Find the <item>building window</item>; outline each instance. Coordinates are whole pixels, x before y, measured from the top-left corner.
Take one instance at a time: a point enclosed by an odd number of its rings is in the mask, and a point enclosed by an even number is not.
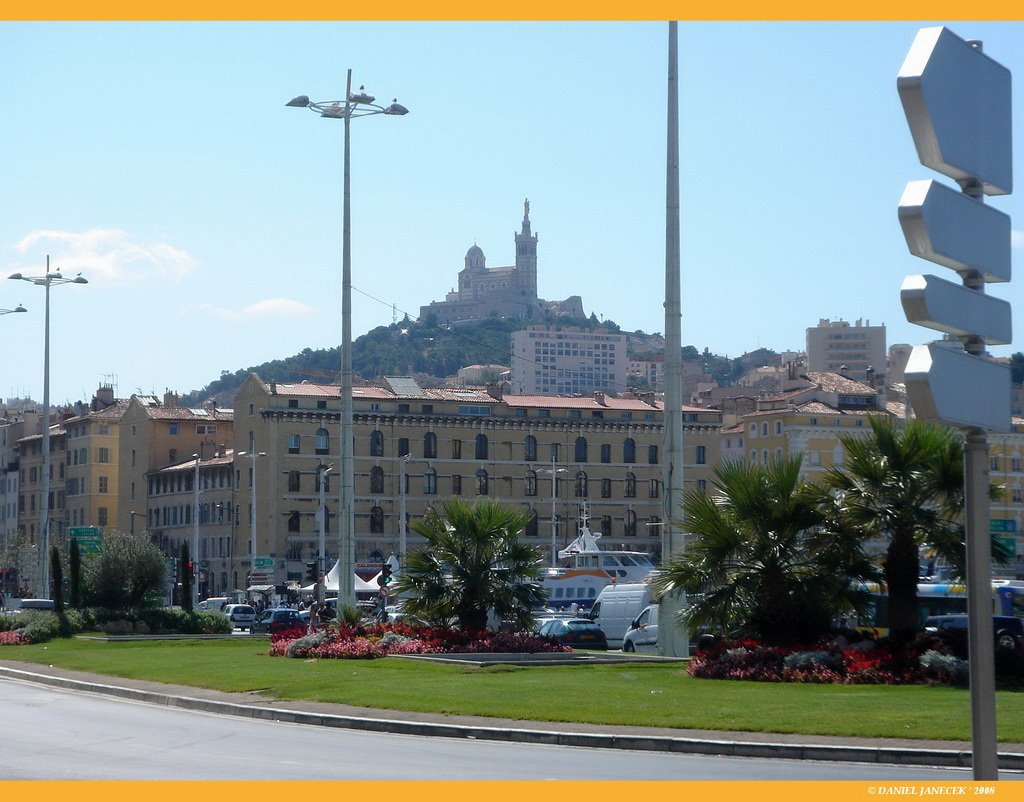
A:
[[[437,437],[435,433],[431,432],[427,432],[424,436],[423,445],[423,457],[428,459],[437,458]]]
[[[462,493],[462,479],[461,475],[454,475],[451,477],[452,483],[452,494],[455,496],[460,496]]]
[[[297,511],[293,511],[289,513],[287,525],[287,531],[290,533],[298,533],[300,530],[300,513]]]
[[[529,497],[536,496],[537,494],[537,474],[531,470],[527,470],[525,478],[525,495]]]
[[[488,459],[488,439],[483,433],[476,435],[475,442],[475,459],[480,460],[484,460]]]
[[[575,496],[579,498],[586,498],[588,495],[588,481],[587,474],[583,471],[578,471],[575,477]]]
[[[601,519],[601,533],[608,533],[610,537],[612,529],[612,517],[609,515],[604,515]]]
[[[627,509],[624,521],[624,535],[627,537],[635,537],[637,533],[636,516],[635,512]]]
[[[461,459],[461,447],[462,443],[461,440],[451,440],[451,457],[453,460],[457,460]]]
[[[329,433],[325,428],[321,428],[316,431],[315,438],[315,453],[319,455],[325,455],[329,453]]]
[[[781,435],[782,433],[782,421],[776,421],[775,424],[775,434],[777,435]]]
[[[695,460],[697,464],[701,465],[706,464],[706,447],[701,445],[696,447],[696,456]]]
[[[624,493],[625,497],[630,498],[634,498],[636,495],[636,478],[634,474],[628,471],[625,478]]]
[[[432,468],[427,468],[424,474],[423,480],[423,493],[429,495],[433,495],[437,493],[437,476],[436,471]]]
[[[371,533],[384,533],[384,513],[382,508],[378,506],[373,506],[370,511],[370,529]]]
[[[537,461],[537,441],[535,436],[528,434],[524,440],[524,461]]]
[[[610,478],[601,478],[601,498],[611,498],[612,482]]]
[[[575,439],[575,443],[574,454],[576,463],[587,463],[587,443],[586,438],[580,436]]]
[[[648,446],[648,464],[654,465],[658,464],[658,446],[653,444]]]
[[[404,437],[398,439],[398,452],[397,456],[402,457],[406,456],[411,454],[409,447],[409,438]]]
[[[287,446],[289,454],[296,454],[300,453],[300,435],[296,434],[289,434],[287,437]]]
[[[384,491],[384,474],[383,469],[379,466],[374,466],[370,472],[370,492],[374,494],[382,494]]]
[[[551,443],[549,451],[550,451],[550,458],[554,463],[559,461],[559,443]]]
[[[288,472],[288,492],[295,493],[300,492],[300,471],[293,470]]]
[[[108,493],[109,482],[107,476],[99,476],[98,479],[98,492],[102,494]]]
[[[606,443],[600,446],[600,462],[606,464],[611,462],[611,445]]]
[[[370,436],[370,456],[383,456],[384,452],[384,440],[383,433],[378,430],[374,430]]]
[[[623,444],[623,462],[629,464],[635,463],[636,459],[636,448],[635,441],[631,438],[627,438]]]
[[[105,447],[99,447],[98,452],[98,463],[109,463],[109,448]]]
[[[536,511],[528,509],[526,510],[532,514],[524,530],[524,535],[527,537],[536,538],[539,534],[539,520]]]
[[[481,468],[476,471],[476,478],[477,482],[476,489],[476,494],[479,495],[484,496],[488,495],[488,475],[487,471]]]
[[[174,436],[178,435],[178,422],[172,422],[169,424],[168,431],[169,435]]]
[[[288,399],[288,409],[298,409],[298,399]]]
[[[656,479],[651,479],[649,482],[649,498],[659,498],[660,480]]]

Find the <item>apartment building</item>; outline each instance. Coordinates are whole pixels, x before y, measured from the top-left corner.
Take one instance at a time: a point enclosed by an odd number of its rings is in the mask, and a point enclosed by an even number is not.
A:
[[[237,574],[237,539],[238,513],[235,498],[234,453],[230,450],[201,459],[190,459],[146,472],[146,506],[148,513],[145,524],[151,538],[168,557],[179,557],[183,541],[188,543],[190,558],[198,564],[197,579],[200,598],[220,595],[243,586],[246,578]]]
[[[232,411],[210,407],[202,408],[183,408],[178,406],[178,396],[167,392],[162,400],[152,395],[132,395],[121,419],[118,442],[118,479],[121,497],[113,524],[123,532],[136,531],[140,522],[149,521],[148,476],[152,471],[189,461],[194,453],[203,459],[226,452],[233,438]]]
[[[494,388],[424,389],[405,379],[387,379],[381,386],[354,387],[355,537],[357,562],[379,560],[400,551],[404,524],[417,519],[449,497],[487,497],[518,507],[533,517],[523,536],[547,552],[553,535],[560,548],[576,537],[580,502],[588,503],[592,529],[602,532],[604,547],[646,550],[659,556],[662,518],[662,407],[652,396],[611,398],[599,392],[586,397],[504,395]],[[256,523],[255,557],[273,566],[269,582],[302,581],[305,563],[316,558],[319,536],[320,483],[324,466],[339,465],[340,398],[337,385],[273,383],[251,374],[235,399],[235,450],[262,456],[236,461],[237,498],[241,530]],[[684,409],[685,485],[705,482],[718,458],[720,414],[712,409]],[[338,555],[338,474],[329,472],[324,480],[326,553],[331,560]],[[416,546],[418,538],[406,530],[407,550]]]
[[[869,321],[856,320],[854,324],[841,320],[835,321],[821,319],[817,327],[806,329],[807,371],[844,373],[854,379],[865,380],[868,368],[873,368],[876,373],[884,375],[887,363],[886,334],[885,326],[871,326]]]
[[[121,496],[119,478],[119,440],[121,420],[130,402],[126,399],[114,400],[111,393],[109,406],[65,420],[64,427],[66,433],[65,498],[65,516],[68,529],[83,527],[106,528],[118,520]]]
[[[513,393],[525,395],[589,395],[595,392],[613,394],[625,391],[629,365],[626,336],[601,329],[589,331],[572,328],[535,326],[512,334],[511,384]]]

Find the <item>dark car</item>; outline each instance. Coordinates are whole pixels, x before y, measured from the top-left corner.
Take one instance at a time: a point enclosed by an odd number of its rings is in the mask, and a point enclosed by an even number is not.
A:
[[[263,611],[251,625],[250,630],[251,634],[272,634],[289,629],[303,626],[300,616],[299,611],[287,608],[271,608]]]
[[[993,621],[995,644],[998,649],[1013,650],[1024,653],[1024,619],[1014,616],[992,616]],[[968,615],[942,615],[930,617],[925,621],[925,630],[934,632],[953,631],[965,631],[968,626]]]
[[[598,625],[589,619],[567,618],[546,620],[538,632],[539,636],[549,637],[564,645],[576,648],[607,650],[608,646],[606,635]]]

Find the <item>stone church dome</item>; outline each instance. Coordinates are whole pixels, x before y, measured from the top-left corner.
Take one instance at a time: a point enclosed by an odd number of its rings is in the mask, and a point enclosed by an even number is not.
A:
[[[468,249],[465,258],[465,267],[468,269],[478,269],[485,268],[485,256],[483,250],[475,244]]]

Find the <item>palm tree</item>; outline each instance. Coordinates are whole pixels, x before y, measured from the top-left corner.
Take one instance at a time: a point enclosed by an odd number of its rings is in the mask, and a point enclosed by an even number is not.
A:
[[[712,491],[697,488],[684,494],[682,527],[691,541],[685,550],[670,562],[656,583],[662,592],[685,591],[692,599],[681,617],[688,627],[709,626],[723,631],[738,625],[769,644],[811,643],[830,630],[834,618],[863,607],[866,598],[857,591],[857,580],[873,577],[874,569],[861,547],[858,531],[834,526],[818,506],[826,492],[800,479],[801,458],[793,457],[758,465],[740,461],[724,463],[715,470]]]
[[[408,555],[393,590],[399,594],[409,594],[403,608],[411,617],[445,625],[454,618],[462,630],[475,632],[486,629],[489,610],[504,620],[511,620],[518,629],[526,629],[532,621],[532,609],[543,605],[546,596],[538,581],[542,556],[537,548],[520,542],[517,537],[531,519],[529,515],[491,500],[470,504],[457,497],[442,503],[443,514],[430,513],[423,519],[411,524],[411,529],[426,539],[426,546]]]
[[[870,416],[871,437],[847,435],[839,437],[845,451],[845,462],[828,470],[824,479],[837,494],[838,513],[852,525],[861,529],[865,537],[888,541],[883,562],[883,574],[889,601],[889,627],[892,638],[907,639],[919,629],[917,588],[921,545],[926,545],[957,566],[963,564],[963,528],[960,521],[964,503],[963,448],[959,434],[949,427],[913,420],[901,424],[880,416]]]

